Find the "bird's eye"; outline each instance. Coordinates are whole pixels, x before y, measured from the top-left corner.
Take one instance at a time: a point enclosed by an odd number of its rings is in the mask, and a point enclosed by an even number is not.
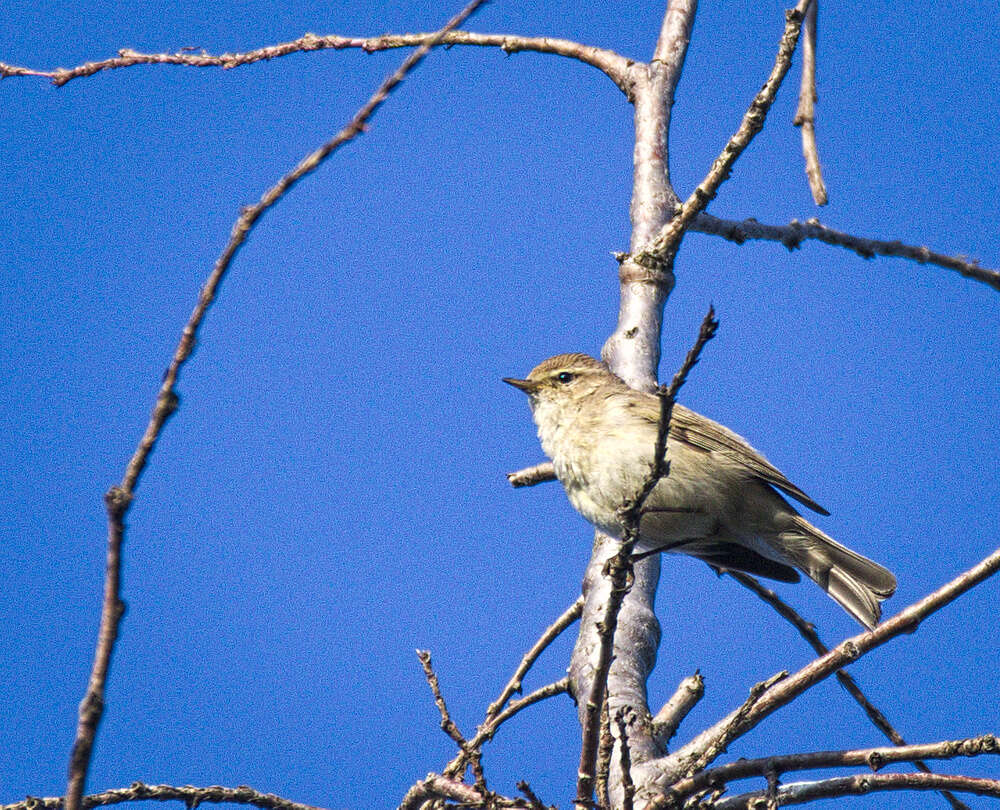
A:
[[[568,383],[574,379],[574,375],[572,373],[564,371],[559,373],[556,378],[558,382],[563,383]]]

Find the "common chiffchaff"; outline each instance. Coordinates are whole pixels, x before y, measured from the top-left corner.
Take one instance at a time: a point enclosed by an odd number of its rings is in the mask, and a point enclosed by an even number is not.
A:
[[[775,489],[822,515],[829,514],[736,433],[676,403],[672,410],[666,450],[670,473],[659,480],[643,507],[635,554],[668,551],[693,555],[717,569],[742,571],[786,582],[798,582],[797,569],[809,576],[858,621],[871,629],[879,622],[881,601],[893,593],[897,582],[891,571],[839,544],[804,519]],[[617,512],[626,500],[635,499],[651,472],[660,413],[659,397],[631,389],[602,363],[584,354],[563,354],[542,362],[524,379],[504,379],[528,395],[543,450],[548,455],[573,507],[602,532],[620,538],[623,531]]]

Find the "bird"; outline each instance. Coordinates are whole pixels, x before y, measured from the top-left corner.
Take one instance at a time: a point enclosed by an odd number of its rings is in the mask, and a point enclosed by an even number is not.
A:
[[[663,551],[688,554],[704,561],[718,571],[739,571],[783,582],[798,582],[802,571],[864,626],[873,630],[882,616],[880,602],[893,594],[897,578],[886,568],[837,542],[806,520],[789,502],[789,498],[821,515],[830,514],[740,436],[714,421],[675,402],[671,411],[665,456],[670,466],[643,504],[634,554],[640,556]],[[527,394],[543,451],[547,454],[572,506],[599,530],[620,540],[624,534],[619,509],[637,496],[652,470],[660,417],[660,397],[631,388],[600,361],[583,353],[552,356],[533,369],[525,379],[502,379]]]

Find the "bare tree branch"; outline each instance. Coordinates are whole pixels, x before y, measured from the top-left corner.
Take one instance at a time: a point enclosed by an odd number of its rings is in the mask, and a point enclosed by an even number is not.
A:
[[[802,73],[798,106],[793,123],[801,129],[802,147],[810,189],[816,205],[822,206],[828,202],[827,192],[822,175],[815,135],[815,103],[817,99],[816,86],[816,56],[818,0],[813,0],[808,7],[803,25],[802,66]]]
[[[698,672],[682,680],[676,691],[652,719],[651,730],[654,739],[665,753],[667,745],[676,733],[682,721],[702,697],[705,689],[702,676]]]
[[[138,801],[181,801],[191,808],[203,803],[245,804],[268,810],[322,810],[314,806],[291,801],[269,793],[261,793],[247,786],[232,788],[218,786],[198,787],[193,786],[149,785],[139,782],[135,782],[127,788],[109,790],[101,793],[86,795],[81,798],[81,807],[85,809]],[[29,797],[24,801],[0,806],[0,810],[63,810],[64,797],[51,797],[47,798]]]
[[[659,361],[663,305],[673,285],[673,260],[686,227],[707,204],[729,172],[734,161],[763,125],[764,117],[788,69],[797,39],[805,0],[800,0],[800,6],[789,13],[773,73],[702,184],[678,211],[667,171],[669,110],[663,90],[671,85],[637,80],[634,86],[636,130],[630,248],[634,257],[622,259],[619,270],[621,302],[617,327],[602,349],[602,357],[614,373],[635,389],[652,390]],[[654,660],[659,628],[652,607],[659,571],[657,554],[633,564],[629,558],[618,564],[610,562],[623,552],[630,553],[628,541],[620,545],[598,531],[584,583],[585,604],[580,633],[570,666],[570,682],[576,696],[588,695],[578,706],[584,741],[579,772],[577,800],[589,801],[591,748],[602,689],[606,681],[610,711],[631,705],[640,721],[631,742],[633,763],[642,763],[661,751],[648,731],[645,683]],[[628,642],[614,669],[605,634],[616,630],[620,615],[625,618]],[[678,8],[690,23],[695,4],[672,0],[669,9]],[[658,55],[664,56],[669,38],[661,34]],[[628,578],[630,594],[625,602],[625,583]],[[678,29],[665,22],[664,30]]]
[[[812,218],[803,223],[793,219],[787,226],[766,225],[753,219],[738,221],[721,219],[702,212],[690,226],[690,230],[720,236],[730,241],[741,244],[749,240],[779,241],[790,250],[796,250],[804,240],[814,240],[849,249],[867,260],[877,255],[910,259],[922,264],[931,264],[955,271],[966,277],[987,284],[1000,292],[1000,271],[981,267],[977,261],[961,256],[950,256],[934,252],[925,247],[907,245],[897,241],[883,241],[854,236],[822,225],[818,219]]]
[[[748,696],[742,704],[719,726],[719,731],[688,767],[688,774],[699,771],[725,751],[729,743],[739,735],[741,727],[746,723],[752,712],[768,689],[788,678],[788,671],[780,671],[766,680],[756,683],[750,688]]]
[[[611,810],[612,804],[609,783],[611,775],[611,759],[614,753],[615,739],[612,733],[607,697],[605,696],[601,710],[600,723],[600,732],[595,774],[595,795],[597,807]]]
[[[460,777],[467,765],[472,765],[477,788],[485,792],[485,785],[480,758],[482,745],[487,741],[492,739],[501,725],[524,709],[547,698],[569,692],[569,679],[565,677],[557,681],[553,682],[537,689],[522,698],[512,701],[501,711],[486,721],[479,729],[475,737],[466,742],[457,740],[460,749],[458,754],[444,769],[443,776],[448,779]]]
[[[789,69],[799,36],[805,9],[812,0],[800,0],[795,8],[786,12],[786,22],[774,66],[766,82],[752,102],[737,131],[730,139],[704,179],[670,220],[650,243],[642,247],[633,257],[636,263],[645,267],[656,268],[675,252],[684,233],[695,218],[715,196],[722,183],[729,177],[733,164],[763,127],[766,116]]]
[[[709,310],[700,325],[698,335],[694,344],[685,357],[681,366],[675,374],[665,392],[660,395],[672,403],[675,399],[690,372],[698,362],[702,351],[707,342],[713,338],[719,326],[719,322],[715,317],[714,307],[710,305]]]
[[[631,97],[634,104],[635,141],[633,163],[633,189],[630,211],[632,227],[630,250],[634,251],[652,240],[671,218],[680,201],[671,184],[669,161],[669,138],[674,94],[681,75],[697,7],[697,0],[669,0],[652,61],[647,65],[635,65]],[[662,308],[674,284],[672,260],[661,262],[653,273],[625,259],[619,268],[620,288],[620,308],[617,328],[604,344],[602,357],[611,369],[629,385],[640,390],[652,390],[656,384],[656,370],[659,364]],[[641,276],[643,284],[631,282]]]
[[[449,799],[466,806],[479,807],[486,804],[486,799],[479,791],[459,781],[435,774],[429,774],[424,779],[417,782],[409,789],[399,806],[397,810],[418,810],[426,801],[436,799]],[[507,806],[517,806],[515,803]]]
[[[728,571],[727,574],[771,606],[797,629],[800,634],[819,655],[824,655],[830,650],[821,640],[813,624],[806,620],[772,590],[765,587],[752,576],[740,572]],[[906,741],[885,716],[866,696],[851,674],[844,668],[834,674],[843,687],[862,708],[874,726],[884,734],[894,745],[901,746],[907,745]],[[948,791],[942,791],[942,795],[955,810],[968,810],[967,806]],[[930,773],[930,768],[919,759],[914,761],[913,765],[923,772]]]
[[[533,486],[545,482],[557,480],[552,462],[544,462],[542,463],[507,474],[507,478],[511,486],[515,488]]]
[[[660,64],[664,70],[662,89],[669,109],[673,104],[674,94],[682,72],[697,10],[697,0],[671,0],[666,10],[652,60]]]
[[[498,698],[488,707],[486,715],[486,724],[498,714],[513,694],[521,691],[522,680],[544,650],[566,629],[579,619],[583,606],[583,597],[581,596],[551,625],[546,629],[524,657]]]
[[[244,209],[233,228],[230,240],[206,281],[165,374],[147,427],[134,454],[128,463],[121,483],[109,489],[105,497],[108,516],[108,544],[101,618],[93,665],[85,695],[80,705],[77,731],[70,756],[66,794],[66,810],[79,810],[96,734],[104,710],[104,688],[124,606],[120,598],[121,545],[124,539],[125,518],[143,470],[166,422],[177,408],[178,398],[174,389],[181,369],[193,350],[199,328],[234,257],[259,217],[303,177],[314,170],[341,145],[362,132],[369,119],[410,71],[418,65],[434,45],[439,44],[445,33],[464,22],[485,0],[473,0],[461,12],[450,20],[436,37],[409,55],[395,72],[386,79],[376,92],[340,133],[306,158],[262,197],[257,204]]]
[[[699,735],[675,753],[646,764],[651,770],[658,771],[657,784],[664,788],[685,776],[693,775],[692,766],[703,767],[710,763],[704,759],[707,751],[723,752],[728,744],[758,724],[763,719],[839,669],[901,634],[914,632],[923,620],[1000,570],[1000,548],[978,564],[924,598],[906,608],[874,629],[846,640],[825,655],[815,660],[790,676],[782,678],[764,691],[748,710],[741,707]]]
[[[640,721],[630,744],[633,757],[641,760],[657,754],[659,750],[643,723],[648,713],[644,686],[656,657],[660,629],[653,608],[661,561],[655,556],[625,566],[631,578],[629,593],[615,593],[617,587],[604,576],[605,565],[619,550],[618,540],[596,531],[593,551],[583,582],[585,606],[569,670],[572,693],[577,697],[581,728],[593,727],[592,697],[597,679],[603,682],[599,691],[607,691],[610,710],[632,705]],[[633,187],[630,212],[632,250],[647,243],[671,217],[678,200],[669,180],[669,125],[673,94],[680,76],[696,8],[695,0],[669,0],[653,60],[649,65],[634,65],[630,97],[634,104],[635,144],[633,154]],[[672,266],[664,266],[651,283],[631,284],[626,263],[619,270],[621,303],[616,329],[603,346],[602,357],[611,370],[629,385],[642,390],[654,389],[659,358],[663,306],[673,284]],[[602,650],[603,623],[611,598],[621,605],[612,610],[623,629],[610,651]],[[620,645],[620,655],[611,663],[616,646]]]
[[[559,680],[538,688],[521,698],[512,701],[499,713],[493,718],[488,727],[484,726],[483,730],[470,742],[470,746],[481,744],[480,733],[483,740],[492,739],[500,725],[525,708],[547,698],[569,692],[569,679],[565,677]]]
[[[681,781],[671,787],[669,794],[679,807],[685,798],[708,789],[719,789],[733,781],[759,776],[766,776],[772,772],[778,775],[792,771],[839,767],[867,766],[876,772],[888,764],[929,759],[951,759],[962,756],[971,757],[988,754],[1000,755],[1000,743],[994,735],[988,734],[980,737],[934,743],[896,747],[881,747],[855,750],[812,752],[753,759],[742,759],[698,774]]]
[[[568,677],[543,686],[523,698],[508,703],[513,694],[520,692],[522,680],[539,656],[560,634],[578,619],[582,610],[583,598],[579,597],[553,624],[548,627],[525,655],[498,698],[488,707],[485,718],[474,737],[465,744],[459,743],[460,751],[444,770],[443,775],[453,777],[462,773],[469,762],[479,751],[486,741],[491,740],[501,725],[523,709],[549,697],[568,692],[569,684]]]
[[[546,806],[533,791],[529,783],[523,780],[518,782],[516,786],[518,790],[522,792],[528,800],[530,810],[555,810],[554,806]]]
[[[204,52],[142,53],[127,48],[121,49],[115,57],[85,63],[69,69],[63,68],[47,71],[0,63],[0,79],[16,77],[46,77],[56,86],[61,86],[75,79],[92,76],[103,71],[153,64],[231,69],[296,53],[332,49],[360,49],[368,53],[397,48],[442,45],[462,45],[498,48],[508,54],[526,51],[556,55],[575,59],[603,71],[628,95],[630,91],[629,60],[612,51],[557,38],[478,33],[465,31],[450,31],[441,39],[437,33],[390,34],[368,38],[307,33],[295,40],[240,53],[209,54]]]
[[[441,716],[441,729],[464,750],[469,745],[451,718],[441,691],[436,674],[433,669],[430,651],[417,650],[416,654],[421,663],[435,702]]]
[[[782,786],[778,789],[775,798],[779,806],[804,803],[826,798],[867,794],[878,791],[921,790],[950,790],[1000,798],[1000,781],[982,778],[937,774],[915,773],[887,773],[883,774],[862,774],[810,782],[793,783]],[[715,810],[750,810],[767,796],[762,791],[718,800],[710,806]]]

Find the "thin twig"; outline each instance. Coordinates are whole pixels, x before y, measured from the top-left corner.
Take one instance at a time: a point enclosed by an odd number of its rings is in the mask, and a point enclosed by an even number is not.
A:
[[[632,69],[633,83],[628,97],[634,106],[633,184],[630,208],[632,227],[629,250],[637,251],[650,242],[674,213],[680,202],[671,182],[669,157],[672,114],[675,92],[682,73],[697,9],[697,0],[668,0],[652,59],[648,64],[636,63]],[[650,390],[654,387],[660,351],[662,308],[675,282],[672,257],[668,257],[654,268],[642,267],[631,261],[623,261],[619,269],[620,301],[618,321],[615,330],[605,342],[601,353],[609,368],[629,385],[640,390]],[[651,612],[649,594],[643,593],[640,599],[631,596],[630,600],[642,613]],[[650,594],[655,588],[655,582],[650,582]],[[580,671],[580,666],[570,665],[574,671]],[[602,552],[600,565],[607,560]]]
[[[669,386],[659,386],[660,415],[651,469],[635,498],[622,504],[617,512],[622,531],[621,544],[618,551],[605,565],[604,574],[610,580],[611,588],[599,628],[599,643],[598,656],[585,706],[575,803],[581,808],[592,805],[596,765],[600,735],[600,711],[605,699],[607,681],[611,665],[614,638],[621,604],[632,583],[632,552],[640,537],[639,525],[644,504],[660,479],[669,473],[669,463],[664,458],[674,398],[684,383],[689,372],[697,364],[700,353],[708,341],[714,336],[718,323],[714,317],[714,308],[710,307],[701,325],[695,342]]]
[[[963,276],[981,282],[1000,292],[1000,271],[982,267],[976,260],[963,256],[951,256],[935,252],[926,247],[908,245],[901,242],[870,239],[856,236],[827,227],[813,217],[804,222],[793,220],[786,226],[767,225],[752,219],[737,221],[722,219],[702,212],[690,226],[690,230],[719,236],[738,244],[751,240],[773,241],[782,243],[790,250],[798,249],[803,241],[814,240],[851,250],[866,260],[878,256],[905,258],[924,264],[931,264],[957,272]]]
[[[547,628],[525,655],[498,698],[487,709],[485,722],[488,722],[500,712],[513,694],[521,691],[522,681],[524,677],[544,650],[563,632],[570,626],[579,619],[583,608],[583,600],[582,595],[568,608]]]
[[[441,716],[441,729],[464,750],[468,744],[455,723],[450,717],[445,701],[441,692],[437,676],[433,669],[430,651],[417,650],[416,654],[421,663],[435,702]]]
[[[752,576],[741,572],[730,571],[725,572],[772,607],[784,618],[796,628],[800,634],[820,656],[829,652],[829,648],[822,642],[812,623],[806,620],[772,590],[764,586]],[[875,727],[879,730],[896,746],[907,746],[906,741],[885,716],[866,696],[850,673],[844,668],[834,674],[842,686],[861,707]],[[955,810],[968,810],[967,805],[948,791],[942,791],[942,795]],[[933,772],[926,764],[918,759],[913,762],[915,767],[926,773]]]
[[[787,671],[782,671],[761,682],[756,683],[750,688],[748,696],[741,706],[727,718],[726,725],[698,757],[688,766],[686,776],[690,776],[701,770],[718,756],[726,751],[728,745],[738,734],[739,730],[768,689],[784,680],[788,675]]]
[[[653,766],[668,776],[678,773],[687,774],[692,763],[699,762],[702,768],[711,762],[704,759],[708,750],[721,752],[728,744],[754,727],[766,717],[833,673],[901,634],[914,632],[925,619],[1000,570],[1000,548],[979,563],[927,596],[909,606],[874,629],[847,639],[828,653],[816,659],[795,673],[781,680],[766,690],[748,711],[737,710],[724,718],[673,754],[663,758]]]
[[[565,677],[557,681],[547,684],[520,698],[512,701],[499,713],[480,727],[477,733],[467,744],[467,750],[461,750],[442,772],[447,776],[454,776],[462,772],[472,756],[476,756],[485,742],[492,739],[501,725],[527,707],[546,699],[569,692],[569,678]]]
[[[504,710],[499,713],[491,722],[488,729],[484,729],[470,741],[470,747],[476,747],[477,742],[480,746],[483,741],[491,739],[502,724],[527,707],[548,698],[569,692],[569,680],[567,676],[559,680],[538,688],[522,698],[511,701]]]
[[[815,204],[821,207],[829,201],[821,169],[815,135],[815,103],[817,99],[816,84],[816,56],[818,0],[812,0],[806,11],[806,16],[803,24],[802,71],[799,100],[793,123],[801,129],[802,148],[809,185]]]
[[[714,162],[705,178],[678,210],[675,215],[649,244],[633,254],[632,258],[636,263],[655,271],[675,253],[683,235],[695,218],[715,196],[720,186],[729,176],[735,162],[763,126],[768,112],[789,69],[798,40],[805,9],[810,0],[799,0],[796,8],[786,11],[786,22],[774,66],[767,80],[752,102],[737,131],[730,139]]]
[[[465,755],[458,773],[444,775],[448,777],[460,775],[467,763],[471,767],[475,781],[476,788],[484,795],[488,792],[479,750],[470,746],[450,716],[445,701],[441,692],[437,676],[433,669],[430,652],[417,650],[416,653],[421,663],[435,702],[441,716],[440,727],[458,746]]]
[[[932,791],[950,790],[1000,798],[1000,780],[938,774],[906,773],[865,774],[833,778],[817,781],[786,784],[778,789],[776,799],[779,806],[805,803],[821,799],[855,795],[865,795],[872,792],[909,790]],[[759,791],[718,800],[712,804],[713,810],[749,810],[765,797],[765,793]]]
[[[533,486],[545,482],[557,480],[554,468],[553,462],[545,462],[507,474],[507,478],[511,486],[515,488]]]
[[[193,786],[149,785],[135,781],[127,788],[110,790],[95,794],[86,795],[81,798],[81,807],[85,809],[139,801],[182,801],[191,809],[203,803],[220,803],[249,805],[267,810],[321,810],[316,807],[291,801],[270,793],[261,793],[247,786],[232,788],[217,786],[197,787]],[[0,806],[0,810],[63,810],[65,797],[30,797],[23,801]]]
[[[992,733],[980,737],[900,747],[882,747],[853,750],[812,752],[753,759],[741,759],[698,774],[681,781],[671,787],[670,793],[679,804],[687,797],[708,789],[719,789],[733,781],[774,773],[778,775],[793,771],[825,768],[867,766],[875,772],[892,763],[909,762],[925,759],[951,759],[962,756],[971,757],[989,754],[1000,755],[1000,742]]]
[[[478,752],[485,741],[491,740],[500,726],[524,708],[546,698],[568,691],[568,677],[544,686],[519,700],[508,703],[513,694],[520,692],[523,678],[540,655],[560,634],[578,619],[582,611],[583,600],[580,596],[553,624],[548,627],[522,659],[517,668],[497,699],[488,708],[483,723],[479,726],[477,733],[446,767],[443,772],[445,776],[454,776],[463,771],[471,755]]]
[[[0,79],[16,77],[47,77],[55,86],[61,86],[75,79],[92,76],[99,72],[150,64],[173,65],[201,68],[212,67],[231,69],[296,53],[332,49],[359,49],[369,53],[396,48],[435,45],[462,45],[498,48],[507,54],[529,51],[572,58],[599,69],[607,75],[627,94],[630,83],[627,58],[612,51],[556,38],[477,33],[465,31],[449,31],[442,39],[439,33],[390,34],[368,38],[307,33],[295,40],[240,53],[209,54],[204,52],[144,53],[124,48],[114,57],[85,63],[69,69],[63,68],[47,71],[0,63]]]
[[[124,537],[124,518],[132,498],[132,492],[121,486],[113,486],[105,495],[108,524],[106,559],[101,612],[97,643],[86,692],[79,705],[77,730],[69,758],[66,803],[67,808],[78,810],[85,785],[97,729],[103,716],[105,688],[111,660],[125,606],[120,596],[121,578],[121,549]],[[158,411],[162,414],[160,420],[161,426],[176,407],[176,398],[171,391],[166,398],[161,391],[154,414]]]
[[[533,791],[530,785],[527,781],[522,780],[516,783],[517,788],[528,800],[530,810],[555,810],[550,806],[546,806]]]
[[[701,352],[708,341],[713,338],[719,326],[719,322],[715,317],[714,307],[710,305],[709,309],[700,326],[698,335],[694,344],[687,354],[681,366],[675,374],[664,396],[671,400],[675,399],[690,372],[698,362]]]
[[[134,454],[128,463],[121,483],[109,490],[105,497],[108,516],[108,543],[101,619],[93,664],[86,693],[80,705],[78,724],[69,762],[66,796],[66,810],[79,810],[96,734],[104,710],[104,688],[124,606],[120,598],[121,547],[124,539],[125,519],[143,470],[166,422],[177,408],[178,398],[174,389],[181,369],[193,350],[199,328],[234,257],[258,219],[304,176],[313,171],[338,147],[361,133],[371,117],[392,91],[441,39],[447,31],[462,24],[485,0],[474,0],[446,24],[437,37],[409,55],[340,133],[306,158],[264,195],[257,204],[244,209],[234,226],[230,240],[206,281],[165,374],[147,427]]]

